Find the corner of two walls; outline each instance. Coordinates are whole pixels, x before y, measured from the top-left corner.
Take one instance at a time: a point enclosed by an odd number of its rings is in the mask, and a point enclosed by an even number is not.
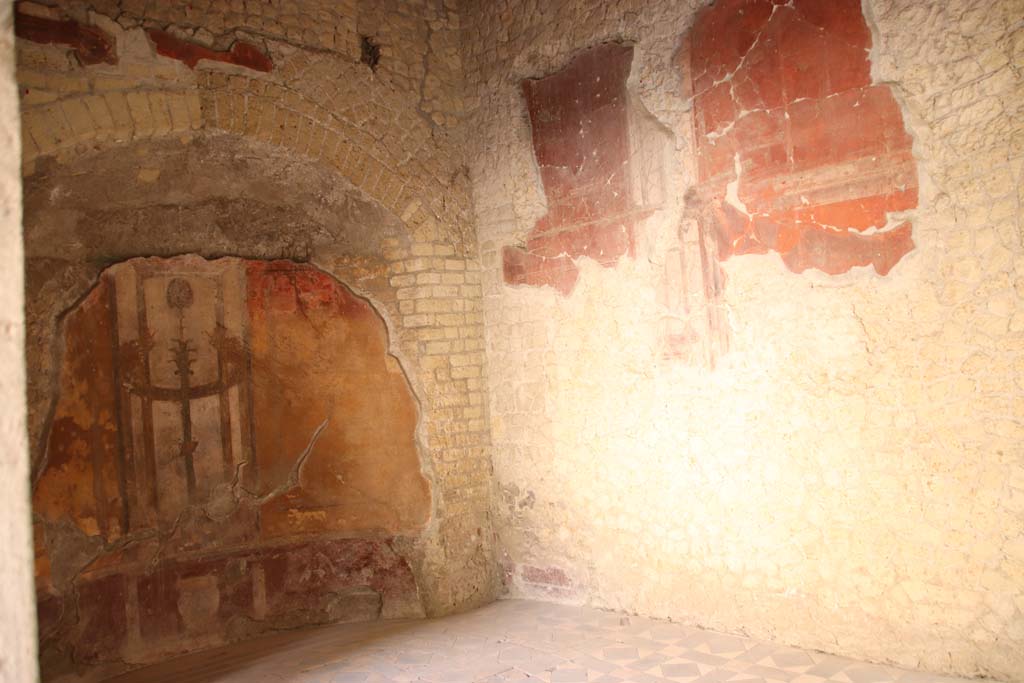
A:
[[[496,591],[488,504],[490,474],[479,265],[469,206],[469,187],[455,130],[463,105],[455,87],[458,14],[440,2],[413,9],[402,3],[325,3],[298,16],[267,7],[237,16],[215,7],[197,14],[187,7],[159,4],[143,16],[117,3],[19,3],[18,46],[26,206],[25,231],[29,327],[36,342],[29,350],[29,430],[36,470],[43,471],[50,411],[61,374],[62,328],[104,271],[116,280],[125,268],[107,268],[141,255],[167,258],[156,269],[233,269],[232,262],[181,261],[178,255],[240,256],[248,263],[286,259],[310,264],[369,300],[387,328],[389,348],[418,400],[417,447],[424,475],[430,482],[429,522],[393,547],[412,567],[424,611],[433,616],[491,601]],[[377,64],[361,63],[360,39],[365,34],[381,47]]]
[[[5,616],[0,631],[0,682],[19,683],[37,680],[36,622],[32,586],[29,462],[26,433],[24,344],[25,340],[21,180],[19,166],[20,146],[12,5],[4,2],[0,7],[0,147],[5,151],[0,157],[0,309],[0,398],[4,406],[0,430],[3,445],[0,460],[0,539],[4,550],[0,562],[0,609]]]
[[[781,8],[754,2],[680,3],[642,3],[626,6],[520,3],[503,10],[475,2],[466,13],[466,75],[473,93],[469,131],[481,143],[470,156],[482,262],[499,559],[509,595],[590,603],[857,657],[944,672],[1014,679],[1024,676],[1024,572],[1021,349],[1024,324],[1021,218],[1024,35],[1017,2],[918,3],[900,0],[824,3],[794,1]],[[822,80],[849,98],[846,111],[817,111],[815,124],[775,133],[771,102],[750,103],[771,71],[791,88],[818,88]],[[695,82],[693,25],[703,17],[726,50],[741,50],[732,69],[708,80],[734,82],[716,102]],[[759,31],[729,23],[742,16],[802,13],[804,23],[762,38],[791,58],[788,72],[765,53],[738,68]],[[602,90],[617,67],[593,71],[593,54],[606,46],[633,46],[625,92]],[[860,34],[820,43],[828,7],[850,16],[833,26]],[[832,107],[844,97],[824,93],[796,97],[793,107]],[[615,176],[614,148],[625,140],[631,181]],[[538,85],[561,78],[550,107],[537,100]],[[775,140],[794,145],[776,157]]]

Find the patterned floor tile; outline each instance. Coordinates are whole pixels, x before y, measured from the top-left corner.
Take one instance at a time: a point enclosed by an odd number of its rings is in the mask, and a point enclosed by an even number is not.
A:
[[[675,680],[691,680],[701,677],[704,673],[697,664],[691,661],[681,660],[676,660],[663,663],[660,667],[660,672],[661,676]]]
[[[816,663],[807,652],[788,648],[774,653],[769,657],[771,664],[779,668],[791,671],[798,671],[803,672],[813,667]]]
[[[469,613],[433,620],[340,625],[272,636],[159,664],[112,680],[118,683],[685,683],[969,683],[959,679],[891,668],[671,623],[587,608],[522,601],[502,601]]]

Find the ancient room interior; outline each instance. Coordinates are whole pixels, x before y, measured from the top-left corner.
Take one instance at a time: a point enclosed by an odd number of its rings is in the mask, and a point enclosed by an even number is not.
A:
[[[0,391],[5,409],[0,420],[0,683],[343,683],[577,682],[604,683],[938,683],[1024,680],[1024,0],[22,0],[0,3]]]

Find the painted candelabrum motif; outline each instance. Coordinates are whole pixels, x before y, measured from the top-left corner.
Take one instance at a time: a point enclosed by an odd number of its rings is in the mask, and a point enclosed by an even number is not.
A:
[[[215,488],[234,481],[236,469],[241,468],[250,482],[256,474],[251,435],[250,365],[244,320],[232,311],[244,308],[245,283],[240,272],[205,270],[198,265],[189,272],[166,272],[141,266],[117,272],[111,284],[112,309],[116,312],[118,341],[115,370],[121,398],[122,449],[134,468],[137,503],[128,509],[142,519],[126,520],[126,529],[141,523],[171,524],[186,506],[206,501]]]

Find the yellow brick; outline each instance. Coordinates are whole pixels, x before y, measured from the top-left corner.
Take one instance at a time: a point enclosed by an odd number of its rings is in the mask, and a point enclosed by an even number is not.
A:
[[[351,153],[352,148],[349,142],[339,135],[338,142],[335,148],[330,154],[329,160],[332,165],[340,171],[347,166],[348,158]]]
[[[130,79],[115,77],[100,76],[93,80],[93,89],[97,91],[122,91],[129,90],[137,86],[136,82]]]
[[[174,129],[171,118],[166,95],[160,92],[151,92],[149,95],[150,110],[153,123],[153,133],[156,135],[167,135]]]
[[[167,108],[169,112],[172,127],[174,131],[186,131],[192,128],[187,95],[180,93],[174,93],[167,96]]]
[[[84,77],[59,74],[52,74],[47,76],[47,89],[53,92],[61,94],[65,96],[74,93],[84,93],[89,91],[89,83]]]
[[[294,149],[298,139],[298,132],[300,128],[302,120],[300,116],[293,111],[285,111],[285,117],[283,126],[281,129],[278,144],[282,146]]]
[[[62,107],[64,116],[68,122],[73,133],[75,140],[80,141],[93,140],[96,136],[96,125],[84,102],[78,98],[63,100]]]
[[[111,114],[113,122],[113,135],[115,140],[122,141],[129,139],[134,135],[134,124],[127,101],[123,93],[119,92],[111,92],[103,97]]]
[[[328,141],[333,141],[330,131],[319,123],[317,123],[314,128],[311,140],[311,146],[307,153],[312,159],[321,159],[326,153]]]
[[[340,169],[345,176],[354,184],[358,185],[361,180],[365,177],[365,170],[368,157],[362,150],[353,146],[345,166]]]
[[[71,132],[65,120],[59,104],[52,104],[46,107],[35,109],[25,114],[26,127],[38,145],[40,154],[51,154],[63,146],[71,137]]]
[[[199,129],[202,125],[203,121],[202,100],[198,91],[189,91],[186,96],[186,100],[189,116],[190,127],[194,130]]]
[[[247,114],[247,99],[245,95],[239,94],[231,94],[230,97],[232,113],[230,123],[226,128],[231,132],[238,134],[243,134],[245,130],[245,121]]]
[[[374,192],[378,180],[383,172],[383,167],[379,161],[371,156],[368,155],[364,174],[362,179],[356,184],[370,195],[375,197]]]
[[[309,118],[304,116],[300,117],[296,131],[295,141],[293,147],[298,152],[305,154],[310,150],[315,126],[315,122]]]
[[[114,122],[104,97],[93,95],[83,98],[83,101],[95,123],[98,138],[102,139],[106,139],[112,136],[114,127]]]
[[[34,88],[22,87],[20,95],[21,107],[35,106],[55,101],[59,96],[52,91],[40,88]]]
[[[129,92],[125,96],[133,125],[136,137],[143,137],[150,136],[153,131],[153,120],[147,95],[143,92]]]
[[[255,138],[268,142],[272,139],[275,128],[275,123],[277,114],[277,110],[271,101],[264,99],[260,99],[259,104],[259,114],[257,128]]]

